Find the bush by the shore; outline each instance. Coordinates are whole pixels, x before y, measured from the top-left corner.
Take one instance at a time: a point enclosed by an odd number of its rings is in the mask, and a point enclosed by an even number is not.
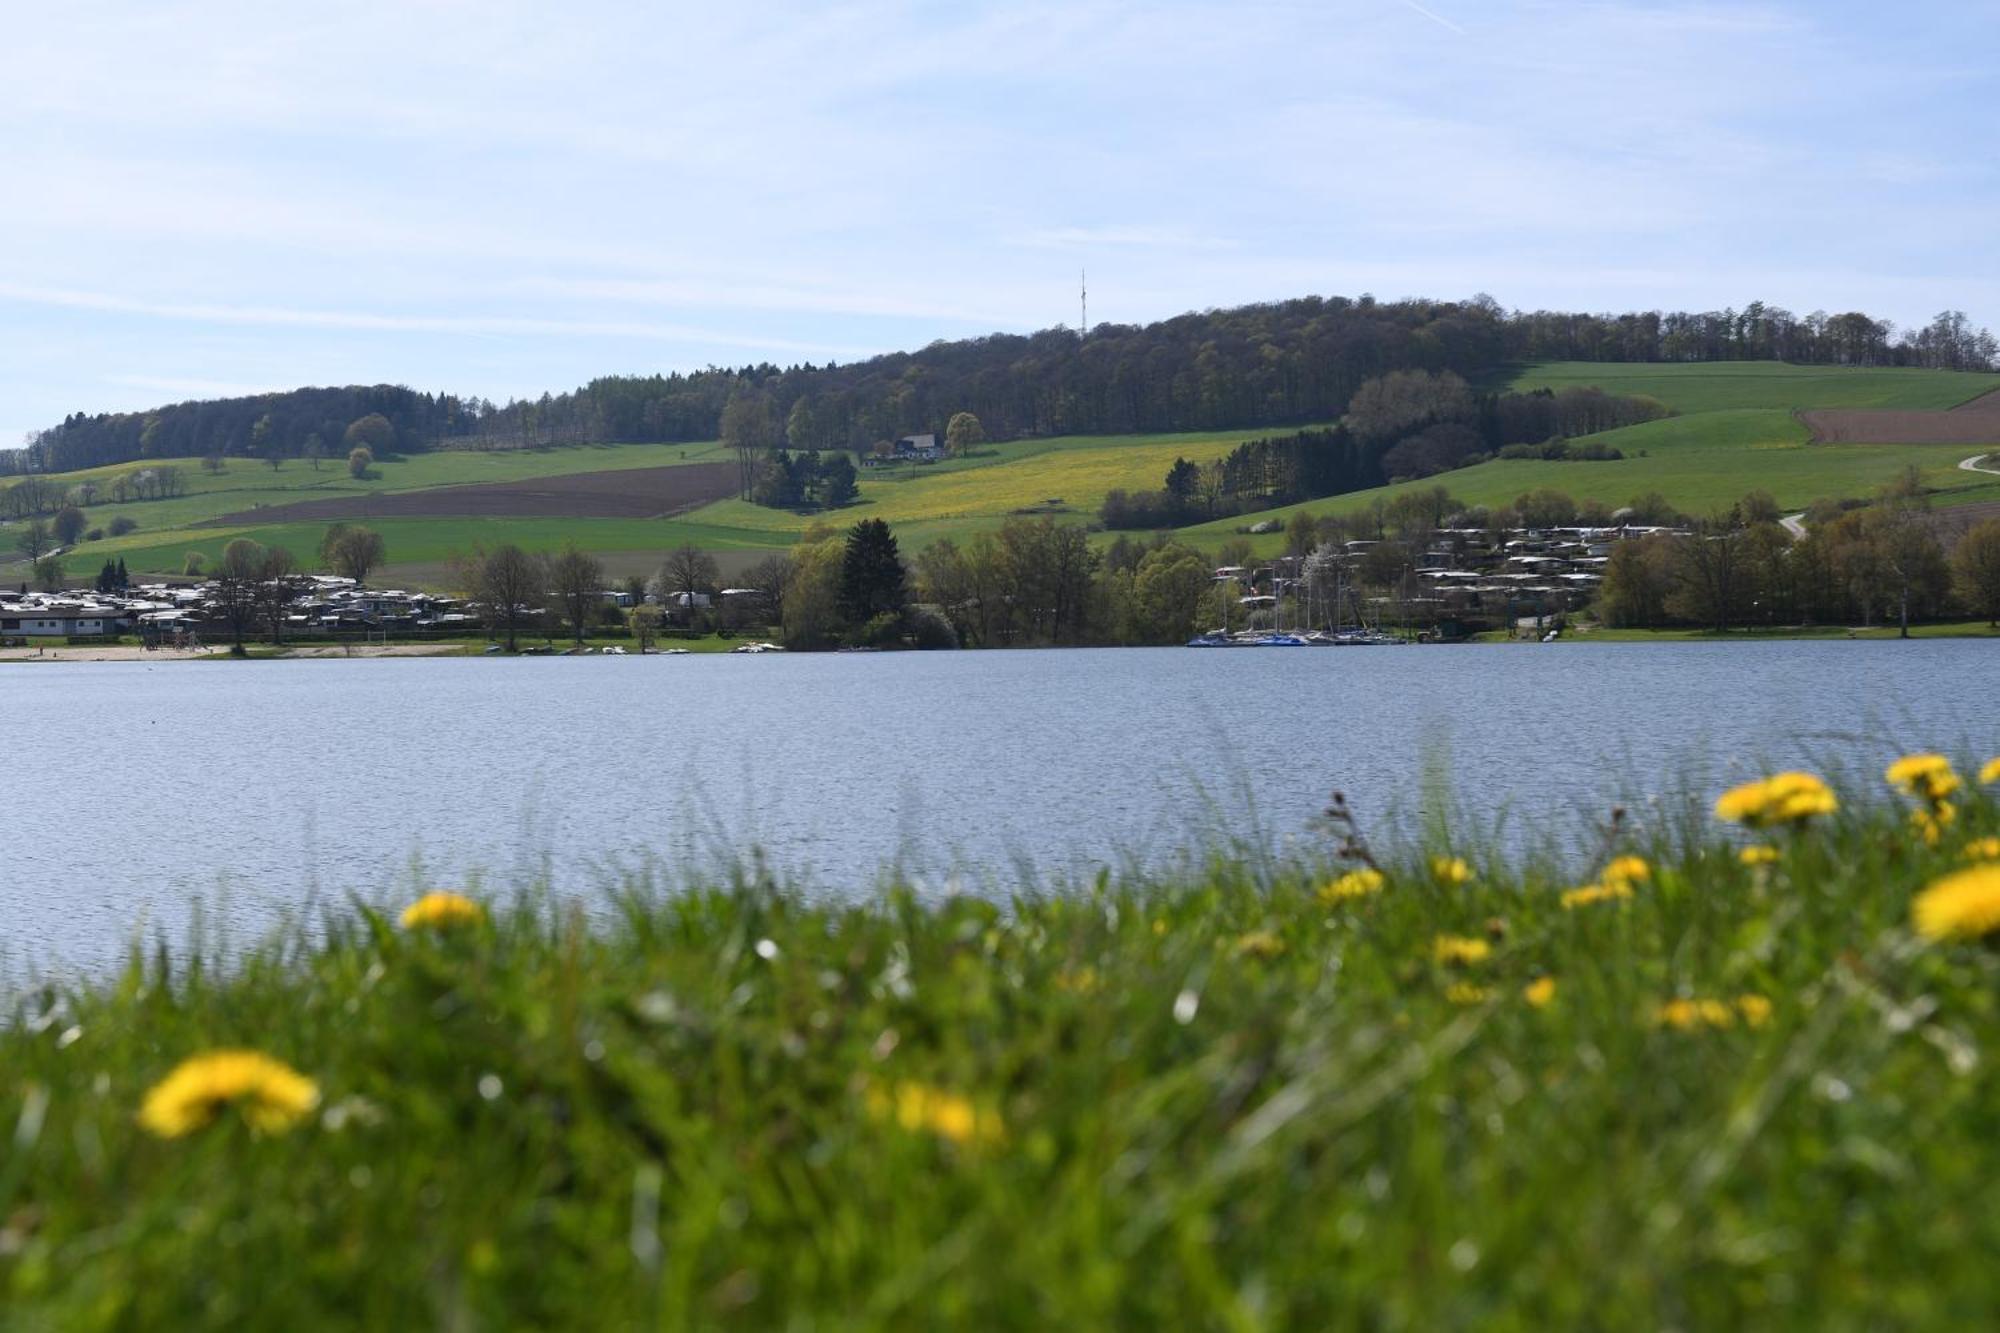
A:
[[[1699,834],[1641,836],[1612,820],[1588,878],[1556,881],[1456,845],[1379,858],[1337,818],[1325,863],[1265,876],[1226,862],[1172,883],[1119,883],[1008,904],[897,893],[864,907],[811,904],[767,887],[623,898],[608,919],[553,900],[492,903],[445,892],[388,913],[360,907],[219,964],[146,954],[113,978],[20,994],[0,1038],[0,1320],[9,1328],[1266,1328],[1976,1327],[2000,1304],[1996,1043],[2000,1043],[2000,808],[1976,787],[1999,776],[1919,756],[1891,772],[1893,792],[1831,789],[1796,775],[1732,792]]]

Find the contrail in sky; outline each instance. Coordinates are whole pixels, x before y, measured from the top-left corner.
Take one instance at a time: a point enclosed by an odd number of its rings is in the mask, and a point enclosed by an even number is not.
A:
[[[1462,36],[1469,35],[1465,29],[1457,23],[1437,13],[1415,0],[1397,0],[1405,7]]]

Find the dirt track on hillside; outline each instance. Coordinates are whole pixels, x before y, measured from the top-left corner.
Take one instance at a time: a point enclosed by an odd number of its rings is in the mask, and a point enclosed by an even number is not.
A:
[[[311,521],[352,521],[379,518],[486,517],[646,518],[671,516],[736,494],[737,470],[735,463],[705,463],[667,467],[591,472],[512,482],[442,487],[416,491],[315,500],[252,509],[214,518],[199,526],[239,526]]]
[[[1813,432],[1814,443],[1911,444],[2000,444],[2000,392],[1992,392],[1951,410],[1827,409],[1804,411],[1799,415]]]

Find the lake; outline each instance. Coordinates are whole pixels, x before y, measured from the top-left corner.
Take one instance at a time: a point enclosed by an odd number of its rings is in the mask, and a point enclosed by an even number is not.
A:
[[[1408,828],[1449,799],[1462,823],[1501,823],[1513,845],[1581,844],[1585,828],[1622,797],[1644,818],[1780,762],[1851,768],[1874,784],[1885,761],[1910,747],[2000,753],[2000,642],[1961,641],[1478,646],[1254,651],[1106,650],[916,654],[116,663],[0,668],[9,762],[0,931],[10,969],[102,965],[142,929],[182,940],[198,899],[211,923],[251,937],[312,896],[399,900],[416,881],[502,890],[547,876],[562,890],[588,894],[649,867],[669,883],[758,851],[777,874],[819,894],[866,895],[897,865],[933,893],[949,886],[1006,893],[1026,876],[1072,882],[1102,866],[1168,865],[1178,851],[1225,833],[1271,855],[1301,846],[1330,790],[1342,788],[1371,824]]]

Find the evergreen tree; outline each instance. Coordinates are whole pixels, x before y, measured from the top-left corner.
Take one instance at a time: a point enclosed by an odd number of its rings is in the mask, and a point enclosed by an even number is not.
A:
[[[129,589],[130,585],[129,576],[126,565],[121,556],[116,562],[116,585],[119,590]]]
[[[768,507],[797,508],[803,504],[810,471],[808,460],[803,456],[795,458],[782,446],[770,451],[766,459],[757,466],[757,477],[752,496],[754,502]]]
[[[819,464],[817,497],[822,507],[837,508],[852,503],[858,495],[858,482],[852,458],[844,451],[835,451]]]
[[[855,525],[847,535],[841,570],[840,610],[853,624],[864,625],[882,615],[901,616],[907,601],[906,574],[900,558],[897,542],[886,521],[870,518]]]

